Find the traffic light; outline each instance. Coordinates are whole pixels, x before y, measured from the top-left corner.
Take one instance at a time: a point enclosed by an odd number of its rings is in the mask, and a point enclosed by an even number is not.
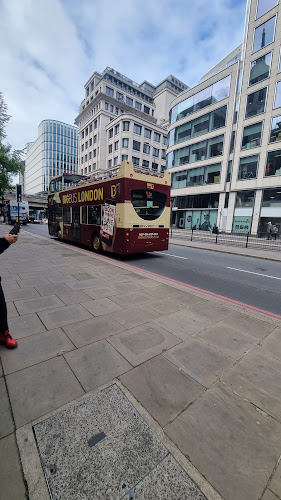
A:
[[[21,202],[22,200],[22,186],[18,184],[17,183],[16,190],[17,198],[17,202]]]

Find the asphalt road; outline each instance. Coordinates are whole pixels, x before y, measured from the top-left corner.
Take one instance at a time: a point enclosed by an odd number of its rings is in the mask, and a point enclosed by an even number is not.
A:
[[[130,256],[126,258],[126,262],[142,269],[212,292],[277,314],[281,314],[281,267],[280,263],[267,260],[221,253],[213,251],[202,250],[174,245],[170,245],[168,251],[164,252]],[[32,233],[49,237],[47,225],[28,225],[23,229]],[[109,256],[118,261],[120,257]]]

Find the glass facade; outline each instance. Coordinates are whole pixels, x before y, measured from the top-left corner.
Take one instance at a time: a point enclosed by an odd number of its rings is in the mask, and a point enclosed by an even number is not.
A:
[[[242,192],[238,192],[237,191],[235,208],[239,208],[254,207],[255,196],[255,192],[253,191],[240,191]]]
[[[263,193],[262,207],[281,207],[281,188],[276,188],[278,189],[265,189]]]
[[[272,54],[271,52],[267,54],[253,61],[252,60],[250,74],[249,85],[252,85],[268,77],[270,72]]]
[[[169,146],[182,142],[197,136],[217,129],[225,126],[226,120],[226,116],[227,106],[224,106],[212,112],[202,116],[196,119],[177,127],[170,132],[169,139]]]
[[[170,123],[174,123],[174,122],[192,114],[193,113],[210,105],[217,102],[221,101],[229,96],[230,84],[231,78],[229,74],[228,76],[188,98],[178,104],[171,109]]]
[[[276,88],[275,103],[274,107],[276,108],[281,107],[281,81],[277,82]]]
[[[254,37],[253,52],[255,52],[259,50],[269,44],[273,42],[275,30],[276,16],[275,16],[270,19],[256,28],[255,31]]]
[[[214,157],[222,155],[223,149],[223,142],[224,136],[222,135],[210,139],[199,142],[195,144],[178,149],[168,154],[168,168],[172,168],[172,167],[207,159],[208,158]]]
[[[52,177],[65,173],[78,173],[78,147],[77,128],[54,120],[45,120],[43,123],[43,136],[42,140],[43,144],[43,190],[47,192],[49,184]]]
[[[259,146],[261,142],[262,126],[262,122],[261,122],[250,125],[244,128],[242,142],[242,146],[241,148],[242,150],[251,148]]]
[[[278,0],[260,0],[258,1],[257,18],[258,18],[262,16],[263,14],[267,12],[278,4]]]
[[[260,90],[248,95],[247,100],[246,110],[246,114],[245,117],[248,118],[264,112],[265,110],[265,104],[266,100],[267,88],[264,88]]]
[[[267,162],[266,167],[265,176],[277,176],[281,175],[281,150],[278,150],[274,151],[268,152],[267,158]]]
[[[205,185],[208,184],[218,184],[220,181],[221,163],[217,163],[212,165],[201,167],[196,168],[174,173],[172,175],[172,181],[171,185],[172,189],[185,188],[185,187]]]
[[[241,180],[256,178],[257,169],[258,161],[258,155],[248,156],[250,157],[241,158],[240,161],[238,176],[238,179]]]
[[[281,140],[281,115],[276,117],[275,117],[272,119],[270,137],[270,142],[276,142]]]

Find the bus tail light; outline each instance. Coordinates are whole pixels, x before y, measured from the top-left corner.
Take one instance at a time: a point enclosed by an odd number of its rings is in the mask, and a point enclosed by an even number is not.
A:
[[[129,232],[127,230],[126,235],[127,239],[129,236]]]

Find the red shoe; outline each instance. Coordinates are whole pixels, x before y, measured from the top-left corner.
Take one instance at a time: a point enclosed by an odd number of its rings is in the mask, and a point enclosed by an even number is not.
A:
[[[17,347],[18,344],[16,340],[12,338],[13,337],[9,334],[9,330],[7,330],[3,333],[5,334],[0,334],[0,344],[2,344],[6,346],[8,348],[13,348]]]

